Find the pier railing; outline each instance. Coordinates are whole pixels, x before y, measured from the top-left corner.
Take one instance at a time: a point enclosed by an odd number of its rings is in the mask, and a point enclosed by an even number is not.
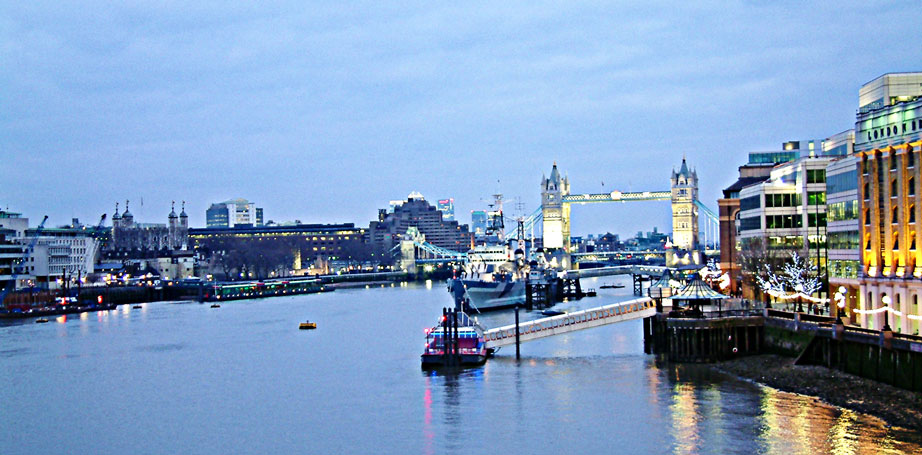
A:
[[[628,301],[525,322],[520,323],[518,328],[520,342],[530,341],[536,339],[633,319],[637,319],[651,316],[655,314],[655,304],[651,298],[640,298]],[[516,325],[512,324],[485,331],[484,336],[488,347],[497,347],[515,344],[516,334]]]

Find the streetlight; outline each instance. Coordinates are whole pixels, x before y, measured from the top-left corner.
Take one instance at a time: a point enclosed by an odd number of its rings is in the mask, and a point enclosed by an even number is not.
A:
[[[887,307],[883,329],[883,331],[891,331],[891,328],[889,324],[889,306],[892,301],[890,295],[884,295],[882,298],[882,303]]]
[[[837,324],[845,324],[842,320],[842,313],[843,315],[846,304],[847,289],[843,286],[840,286],[834,296],[834,299],[838,308],[837,313]]]

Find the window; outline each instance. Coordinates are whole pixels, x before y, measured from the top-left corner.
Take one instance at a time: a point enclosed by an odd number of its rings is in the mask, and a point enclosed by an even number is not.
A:
[[[826,201],[825,192],[808,192],[808,205],[824,205]]]
[[[893,224],[897,224],[898,222],[898,208],[894,206],[891,212],[891,223]]]
[[[907,187],[908,195],[911,196],[915,196],[915,188],[914,177],[910,177],[907,182]]]
[[[909,208],[908,223],[915,223],[915,214],[914,205],[910,205]]]
[[[757,216],[758,217],[749,217],[740,219],[740,231],[757,230],[761,229],[761,218]]]
[[[831,194],[857,189],[858,179],[857,172],[855,169],[850,171],[839,174],[827,176],[827,192]]]
[[[893,171],[897,169],[897,164],[898,158],[895,154],[895,153],[890,155],[889,162],[890,170]]]
[[[805,172],[807,172],[807,183],[825,183],[825,169],[809,169]]]
[[[857,220],[858,218],[858,204],[857,200],[849,200],[847,201],[838,202],[827,205],[827,210],[829,221],[834,222],[834,221]]]
[[[893,179],[892,181],[891,179],[890,193],[890,197],[896,197],[898,194],[897,180]]]
[[[895,234],[894,233],[893,250],[899,250],[899,237]]]
[[[766,229],[777,229],[802,228],[802,217],[799,215],[770,215],[766,217]],[[822,213],[824,222],[825,222],[825,214]]]
[[[808,227],[825,227],[827,224],[827,217],[825,213],[809,213],[808,216]]]
[[[760,195],[755,195],[757,196],[752,196],[740,199],[740,210],[743,211],[759,208],[761,206],[760,201]]]
[[[857,250],[859,247],[859,231],[840,231],[838,232],[832,232],[828,234],[828,247],[831,249],[850,249]]]
[[[865,223],[863,224],[870,225],[870,211],[871,210],[867,209],[865,211]]]
[[[801,198],[800,194],[788,193],[782,194],[765,194],[766,203],[766,207],[796,207],[801,205]]]
[[[863,192],[863,196],[864,200],[869,200],[870,198],[870,189],[869,182],[864,183]]]

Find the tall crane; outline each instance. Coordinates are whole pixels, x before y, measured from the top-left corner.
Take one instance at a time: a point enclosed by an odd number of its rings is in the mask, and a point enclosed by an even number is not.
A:
[[[7,295],[13,290],[15,290],[17,278],[21,274],[23,269],[31,256],[35,246],[49,216],[45,215],[43,219],[37,228],[32,238],[24,252],[22,257],[20,260],[18,265],[13,266],[12,273],[10,281],[0,294],[0,305],[2,305]]]

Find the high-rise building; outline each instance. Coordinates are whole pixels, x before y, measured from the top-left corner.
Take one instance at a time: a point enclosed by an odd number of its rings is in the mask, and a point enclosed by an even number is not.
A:
[[[385,213],[379,213],[379,220],[371,222],[368,230],[369,242],[377,249],[388,250],[399,242],[406,233],[408,228],[415,227],[419,233],[424,235],[427,242],[437,246],[456,251],[465,251],[469,250],[473,241],[473,236],[469,231],[467,225],[462,225],[455,221],[444,221],[442,212],[430,204],[418,193],[414,192],[409,195],[406,201],[394,207],[393,211]]]
[[[818,268],[819,274],[823,275],[826,253],[825,249],[827,216],[826,211],[826,166],[836,158],[820,157],[805,157],[773,167],[767,180],[746,186],[739,191],[740,206],[739,235],[741,252],[762,259],[781,257],[792,250],[807,255]],[[754,297],[755,288],[743,288],[747,297]],[[743,274],[755,272],[752,270],[742,270]]]
[[[239,198],[213,204],[206,210],[206,226],[210,228],[223,228],[263,226],[263,209],[256,207],[254,203],[250,202],[245,199]]]
[[[922,199],[920,165],[922,142],[922,72],[886,74],[863,85],[859,91],[859,109],[856,120],[854,149],[858,160],[857,194],[859,203],[859,245],[861,258],[859,306],[859,322],[865,327],[880,329],[887,325],[895,331],[906,333],[919,333],[922,314],[919,297],[922,292],[922,247],[922,226],[916,221],[922,219]]]
[[[455,220],[454,202],[453,198],[448,198],[446,199],[441,199],[437,201],[437,206],[438,210],[442,212],[444,221],[450,221]]]
[[[854,317],[853,309],[857,308],[859,290],[858,273],[860,268],[859,227],[859,206],[857,188],[858,181],[856,168],[858,160],[855,156],[846,156],[830,163],[826,168],[827,202],[827,214],[828,278],[830,295],[834,295],[844,288],[846,314]]]
[[[739,239],[741,228],[740,214],[741,210],[740,192],[745,188],[768,180],[772,171],[776,166],[793,162],[802,158],[847,156],[852,153],[854,140],[854,130],[848,130],[824,139],[787,141],[782,144],[780,150],[750,152],[747,164],[740,167],[738,180],[723,190],[723,198],[718,200],[720,221],[721,269],[728,274],[729,282],[728,290],[732,293],[740,292],[742,276],[740,268],[740,259],[741,245]],[[746,202],[751,206],[753,199]],[[750,218],[747,223],[754,223]]]
[[[471,212],[471,218],[472,220],[471,229],[474,235],[477,237],[484,236],[487,228],[488,218],[486,211],[478,210]]]

